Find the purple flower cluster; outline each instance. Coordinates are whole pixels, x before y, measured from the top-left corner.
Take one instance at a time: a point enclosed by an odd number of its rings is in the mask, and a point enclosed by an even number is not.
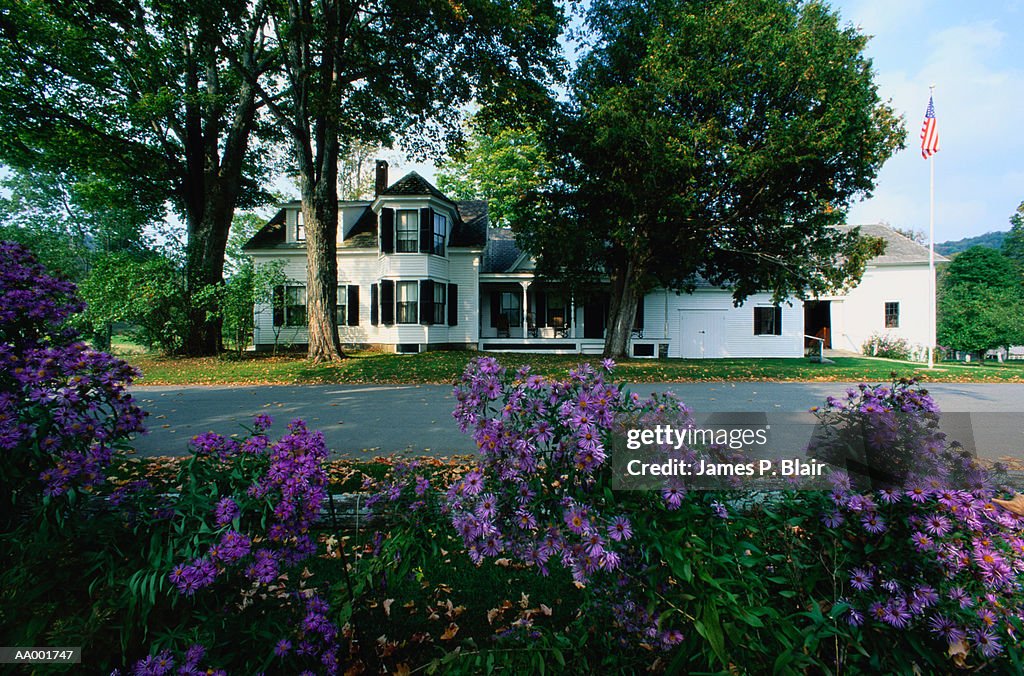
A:
[[[132,676],[166,676],[172,674],[180,676],[225,676],[226,672],[220,669],[206,668],[200,667],[200,663],[205,655],[205,648],[199,644],[194,644],[188,648],[182,658],[180,667],[175,671],[176,662],[172,653],[167,649],[138,661],[131,670]]]
[[[567,569],[578,584],[587,586],[625,632],[635,636],[646,645],[666,649],[682,641],[680,632],[661,627],[661,613],[634,599],[630,571],[644,555],[634,541],[634,525],[606,489],[610,480],[609,446],[623,427],[653,425],[660,421],[683,425],[690,411],[669,394],[644,400],[624,393],[618,386],[605,380],[615,364],[606,360],[598,371],[586,363],[571,371],[564,381],[533,375],[527,365],[511,373],[492,358],[472,359],[454,393],[457,403],[453,415],[461,430],[471,434],[480,453],[476,468],[448,487],[442,507],[475,563],[489,557],[512,557],[548,575],[553,565]],[[679,505],[684,489],[664,494],[661,504],[667,510]],[[378,499],[401,499],[405,492],[399,489]]]
[[[102,482],[115,450],[135,434],[142,432],[145,413],[136,405],[126,389],[138,373],[126,363],[107,354],[94,351],[76,340],[76,333],[63,325],[69,317],[85,307],[75,296],[75,285],[49,276],[30,253],[19,245],[0,241],[0,433],[0,450],[14,467],[14,475],[37,476],[43,482],[42,493],[57,497],[78,486],[94,486]]]
[[[864,560],[850,572],[848,582],[855,595],[846,620],[857,627],[868,621],[900,631],[919,626],[947,645],[974,649],[982,658],[992,658],[1002,653],[1004,644],[1018,640],[1014,627],[1024,620],[1024,518],[992,502],[999,494],[994,477],[969,455],[936,430],[939,411],[932,399],[912,381],[901,381],[891,388],[862,386],[850,392],[845,400],[830,399],[826,410],[867,412],[873,424],[898,410],[901,429],[887,429],[890,451],[904,455],[902,483],[873,490],[856,490],[848,474],[838,472],[831,477],[833,510],[822,517],[827,528],[845,528],[869,542],[886,539],[887,545],[865,548]],[[902,545],[906,555],[894,555]]]
[[[254,420],[254,428],[261,430],[243,442],[212,433],[201,434],[192,439],[192,449],[199,458],[229,467],[236,462],[242,463],[255,455],[260,457],[259,471],[242,495],[221,497],[211,508],[215,528],[221,529],[220,539],[211,545],[205,555],[189,563],[176,565],[169,577],[181,593],[190,595],[214,582],[220,572],[237,565],[250,580],[266,585],[277,579],[283,569],[292,567],[316,552],[316,545],[310,534],[310,528],[318,519],[327,494],[328,479],[324,465],[327,455],[322,433],[309,431],[300,419],[289,424],[289,433],[273,444],[266,435],[272,421],[264,415]],[[243,532],[229,527],[236,523],[251,530]],[[256,540],[262,542],[259,548],[252,547]]]

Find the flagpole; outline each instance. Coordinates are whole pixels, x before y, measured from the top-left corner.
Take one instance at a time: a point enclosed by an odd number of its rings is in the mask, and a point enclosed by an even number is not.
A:
[[[933,155],[929,158],[930,172],[930,212],[929,235],[929,324],[928,369],[934,368],[934,357],[933,353],[936,342],[936,280],[934,243],[935,239],[934,228],[935,209],[934,168],[935,156]]]
[[[929,237],[929,321],[928,369],[934,368],[934,347],[936,343],[936,326],[937,322],[936,315],[936,280],[934,243],[935,239],[934,229],[935,213],[935,174],[934,169],[935,155],[933,152],[929,158],[930,174],[930,204]],[[935,85],[930,85],[930,102],[934,91]]]

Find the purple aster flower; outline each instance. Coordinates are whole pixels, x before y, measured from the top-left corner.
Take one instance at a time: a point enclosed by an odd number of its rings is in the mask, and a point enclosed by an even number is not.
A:
[[[276,644],[274,648],[274,654],[279,657],[283,657],[289,653],[292,648],[292,642],[286,639],[280,639]]]
[[[998,637],[991,629],[980,629],[972,633],[972,641],[983,657],[989,658],[993,657],[1001,653],[1003,649]]]
[[[632,536],[631,523],[625,516],[617,516],[612,521],[607,530],[609,537],[615,541],[622,541],[630,539]]]
[[[859,568],[851,570],[850,579],[850,583],[852,587],[860,591],[865,591],[871,589],[874,577],[872,571]]]
[[[240,513],[240,509],[235,500],[230,497],[224,497],[216,504],[214,512],[215,522],[218,527],[222,527],[232,522]]]
[[[873,534],[880,534],[886,530],[886,526],[884,520],[875,513],[867,513],[862,519],[862,524],[866,532]]]
[[[727,519],[729,516],[728,512],[726,508],[721,502],[717,501],[713,501],[710,506],[714,514],[719,518],[723,519]]]

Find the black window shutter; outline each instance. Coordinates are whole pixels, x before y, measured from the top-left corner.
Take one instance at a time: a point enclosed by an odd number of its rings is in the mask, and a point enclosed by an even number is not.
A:
[[[547,327],[547,295],[545,291],[541,290],[537,290],[534,295],[535,301],[535,326],[540,327]]]
[[[420,208],[419,239],[419,249],[420,253],[432,253],[433,245],[433,223],[432,214],[433,212],[431,208]]]
[[[381,306],[381,323],[387,326],[394,324],[395,314],[395,284],[393,280],[381,280],[380,286]]]
[[[644,316],[645,312],[644,305],[644,297],[642,294],[638,299],[636,310],[636,314],[633,327],[636,330],[644,330]]]
[[[498,319],[500,312],[500,291],[492,291],[490,295],[490,327],[497,327]]]
[[[379,324],[379,297],[378,284],[371,284],[370,317],[371,325],[376,326]]]
[[[433,324],[434,304],[434,284],[433,280],[427,279],[420,281],[420,324],[429,325]]]
[[[458,285],[456,284],[449,283],[447,289],[447,316],[449,326],[456,326],[458,323]]]
[[[284,320],[285,286],[279,285],[274,287],[273,292],[273,326],[283,326]]]
[[[782,335],[782,310],[781,306],[777,306],[774,308],[775,320],[775,335]]]
[[[347,322],[349,326],[359,326],[359,285],[347,285]]]
[[[382,253],[394,253],[394,210],[389,208],[384,208],[381,210],[380,223],[380,235],[381,249]]]

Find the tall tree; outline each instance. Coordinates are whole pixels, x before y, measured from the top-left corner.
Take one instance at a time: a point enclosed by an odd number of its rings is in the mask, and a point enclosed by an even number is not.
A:
[[[547,154],[539,133],[530,127],[506,127],[495,124],[474,123],[471,127],[471,133],[465,147],[441,167],[438,173],[438,187],[449,196],[459,199],[486,199],[488,203],[488,222],[499,227],[508,227],[521,219],[517,211],[524,207],[524,197],[542,188],[553,177],[553,165]]]
[[[1011,228],[1003,242],[1002,247],[1003,254],[1015,262],[1024,270],[1024,201],[1017,208],[1016,212],[1009,218]]]
[[[225,246],[235,206],[251,203],[257,196],[256,153],[248,152],[259,119],[254,87],[230,63],[244,64],[248,72],[263,72],[271,63],[264,46],[265,1],[229,0],[216,3],[158,2],[154,0],[38,0],[1,0],[0,15],[0,160],[14,166],[69,173],[78,176],[99,175],[141,203],[158,209],[169,202],[187,225],[186,295],[203,294],[204,287],[222,282]],[[220,348],[219,325],[199,302],[193,304],[185,350],[193,354],[211,354]]]
[[[588,49],[574,73],[570,101],[560,112],[546,141],[563,160],[550,187],[536,196],[532,216],[515,226],[520,243],[538,256],[541,273],[580,280],[607,275],[611,282],[610,315],[604,353],[612,357],[624,355],[640,295],[654,285],[690,291],[699,277],[732,290],[737,304],[756,292],[769,291],[778,299],[839,288],[858,278],[868,257],[879,249],[865,246],[855,232],[842,233],[828,226],[841,223],[850,201],[869,192],[882,163],[904,142],[902,122],[878,96],[870,61],[862,54],[868,38],[852,28],[841,28],[838,17],[821,3],[786,0],[726,0],[719,2],[664,0],[594,0],[586,15]]]
[[[528,109],[547,98],[543,84],[557,68],[556,41],[563,20],[552,0],[471,0],[455,3],[433,0],[281,0],[273,6],[274,26],[282,55],[280,72],[259,84],[260,96],[291,140],[306,227],[309,357],[315,361],[336,360],[342,356],[335,320],[337,266],[336,251],[339,153],[342,147],[350,148],[361,142],[391,147],[399,134],[408,151],[419,156],[438,151],[459,127],[462,107],[475,98],[482,106],[500,101],[502,113]]]

